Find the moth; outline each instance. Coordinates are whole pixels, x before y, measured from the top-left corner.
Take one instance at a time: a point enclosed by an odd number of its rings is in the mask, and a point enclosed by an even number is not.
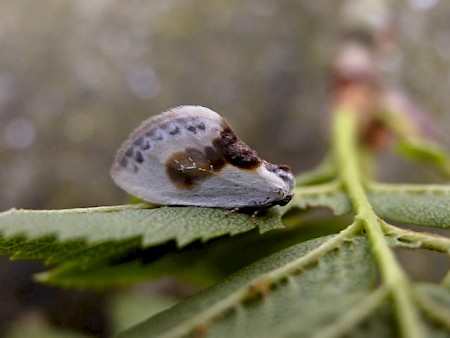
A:
[[[272,164],[260,158],[257,153],[236,136],[226,121],[216,112],[201,106],[179,106],[148,119],[135,129],[118,150],[110,172],[115,183],[129,193],[151,203],[169,205],[216,207],[238,210],[245,209],[259,211],[277,205],[285,205],[292,199],[295,180],[289,166]]]

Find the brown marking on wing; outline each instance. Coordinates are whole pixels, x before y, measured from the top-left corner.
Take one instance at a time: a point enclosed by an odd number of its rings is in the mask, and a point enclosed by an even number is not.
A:
[[[222,155],[218,152],[212,147],[205,147],[204,152],[205,150],[205,155],[208,160],[208,162],[212,165],[213,169],[213,171],[220,171],[226,164],[226,162]]]
[[[225,125],[223,130],[220,133],[220,137],[213,140],[212,144],[218,152],[222,154],[226,161],[233,165],[242,169],[248,169],[250,170],[255,169],[262,164],[262,160],[258,157],[257,153],[241,140],[237,137],[228,125]]]
[[[188,148],[183,151],[174,153],[166,162],[166,171],[171,181],[177,186],[184,189],[190,189],[196,184],[218,172],[225,166],[226,162],[212,147],[206,147],[203,151],[193,148]]]

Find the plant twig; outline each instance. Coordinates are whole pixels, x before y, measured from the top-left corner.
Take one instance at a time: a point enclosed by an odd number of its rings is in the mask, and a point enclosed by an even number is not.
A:
[[[402,337],[413,338],[426,337],[418,314],[413,304],[412,289],[410,281],[392,252],[384,236],[380,221],[371,206],[363,186],[363,181],[358,161],[357,140],[357,112],[341,107],[334,112],[334,131],[333,138],[339,174],[352,202],[356,214],[355,218],[363,223],[366,232],[375,258],[381,271],[382,280],[392,295]]]
[[[445,237],[439,236],[429,233],[421,233],[407,230],[396,227],[389,224],[381,220],[381,225],[385,235],[405,242],[410,243],[417,244],[417,246],[422,248],[427,249],[438,251],[450,254],[450,239]]]

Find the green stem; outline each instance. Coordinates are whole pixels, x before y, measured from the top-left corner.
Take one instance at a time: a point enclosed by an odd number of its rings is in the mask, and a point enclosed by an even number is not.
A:
[[[400,241],[413,244],[421,248],[438,251],[450,254],[450,238],[443,237],[428,233],[421,233],[407,230],[396,227],[389,224],[383,221],[381,225],[386,236],[388,236]]]
[[[363,179],[359,163],[357,123],[357,113],[346,109],[337,109],[334,113],[333,143],[340,176],[345,189],[349,196],[356,214],[355,218],[361,221],[367,234],[375,258],[378,264],[383,282],[390,292],[393,299],[395,308],[402,337],[417,338],[425,336],[419,317],[412,300],[412,288],[409,280],[390,248],[384,236],[380,221],[371,206],[363,185]]]

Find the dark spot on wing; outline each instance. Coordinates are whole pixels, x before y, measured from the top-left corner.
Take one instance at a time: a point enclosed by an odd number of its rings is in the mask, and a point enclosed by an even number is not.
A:
[[[219,171],[224,167],[226,163],[225,160],[220,153],[216,151],[213,147],[206,147],[205,149],[205,153],[206,157],[211,165],[212,165],[214,171]]]
[[[135,155],[135,159],[138,163],[142,163],[144,162],[144,158],[142,153],[139,151],[137,151]]]
[[[150,148],[150,143],[148,139],[144,139],[142,142],[142,144],[138,147],[142,150],[146,150]]]
[[[130,148],[126,151],[125,156],[132,157],[133,157],[134,153],[134,152],[133,148]]]
[[[197,124],[196,127],[201,130],[204,131],[206,128],[205,124],[202,122],[201,122]]]
[[[120,166],[126,168],[127,168],[128,163],[128,159],[126,157],[122,157],[122,159],[120,161]]]
[[[169,132],[171,134],[169,135],[174,135],[179,134],[180,130],[180,129],[177,125],[174,129]]]
[[[197,131],[196,127],[191,125],[192,126],[188,126],[187,129],[188,130],[193,133],[196,134],[197,132]]]
[[[166,171],[170,180],[176,185],[181,188],[186,189],[192,188],[192,186],[210,177],[221,170],[224,166],[226,162],[221,156],[221,154],[216,151],[211,147],[207,147],[202,150],[204,151],[194,148],[187,148],[183,151],[174,153],[166,162]]]
[[[142,144],[144,141],[144,137],[139,137],[135,142],[134,140],[134,145],[138,146],[142,145]]]
[[[201,166],[208,167],[209,162],[208,164],[205,154],[201,151],[197,149],[193,148],[187,148],[186,147],[185,152],[191,162],[196,166]]]
[[[237,167],[244,169],[254,169],[258,167],[263,161],[258,157],[257,153],[253,150],[236,136],[229,126],[225,126],[223,130],[220,133],[220,137],[213,140],[212,144],[217,151],[231,164]]]

